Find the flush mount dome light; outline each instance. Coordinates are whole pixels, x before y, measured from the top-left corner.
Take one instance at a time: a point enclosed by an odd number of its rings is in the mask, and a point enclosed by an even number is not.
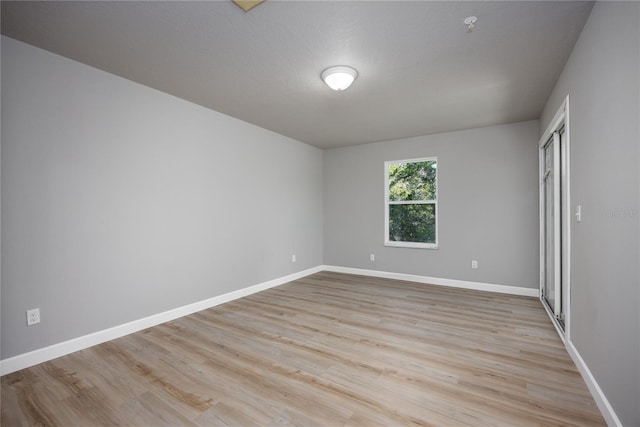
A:
[[[347,66],[333,66],[323,71],[321,75],[322,80],[333,90],[340,91],[347,89],[353,82],[357,78],[358,74],[356,70]]]

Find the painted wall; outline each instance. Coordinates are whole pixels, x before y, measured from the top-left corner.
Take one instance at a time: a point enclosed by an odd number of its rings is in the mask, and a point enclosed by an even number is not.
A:
[[[586,363],[624,426],[640,426],[640,277],[639,273],[640,211],[639,199],[640,183],[639,169],[640,113],[640,2],[597,2],[546,106],[541,121],[541,129],[546,128],[567,93],[570,99],[571,163],[571,195],[573,213],[578,205],[582,205],[582,223],[572,222],[571,293],[571,340]]]
[[[328,150],[324,154],[324,264],[503,285],[534,288],[539,287],[537,142],[539,125],[537,121],[519,123]],[[384,247],[384,161],[434,156],[438,157],[438,176],[439,250]],[[477,260],[479,269],[471,269],[471,259]],[[369,253],[375,253],[376,262],[369,262]]]
[[[171,96],[5,37],[2,41],[2,359],[266,281],[322,264],[322,151],[312,147]],[[41,310],[42,324],[27,328],[25,310],[37,307]],[[298,263],[290,262],[295,252]]]

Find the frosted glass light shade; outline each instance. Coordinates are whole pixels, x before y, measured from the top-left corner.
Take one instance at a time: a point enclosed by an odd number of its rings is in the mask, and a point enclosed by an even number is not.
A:
[[[322,80],[333,90],[340,91],[347,89],[353,82],[357,78],[358,74],[356,70],[347,66],[334,66],[323,71],[321,75]]]

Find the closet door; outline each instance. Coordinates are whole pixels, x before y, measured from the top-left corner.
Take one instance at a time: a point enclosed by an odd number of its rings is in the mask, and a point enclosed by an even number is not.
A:
[[[542,297],[545,302],[562,327],[564,323],[563,305],[563,292],[562,279],[563,275],[562,256],[563,252],[562,237],[562,202],[561,187],[562,171],[561,146],[564,129],[554,132],[542,149],[542,155],[544,167],[544,172],[542,177],[543,229],[543,275]]]

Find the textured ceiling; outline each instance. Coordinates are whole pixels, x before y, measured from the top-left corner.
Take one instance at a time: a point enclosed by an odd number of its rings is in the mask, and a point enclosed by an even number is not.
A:
[[[2,2],[2,34],[9,36],[310,144],[326,148],[507,123],[538,118],[590,12],[593,3],[574,1],[445,1],[441,2],[423,1],[269,1],[246,13],[230,1],[59,2]],[[320,79],[320,73],[330,65],[351,65],[360,73],[352,87],[342,93],[329,90]],[[467,32],[462,20],[471,14],[479,17],[473,32]]]

